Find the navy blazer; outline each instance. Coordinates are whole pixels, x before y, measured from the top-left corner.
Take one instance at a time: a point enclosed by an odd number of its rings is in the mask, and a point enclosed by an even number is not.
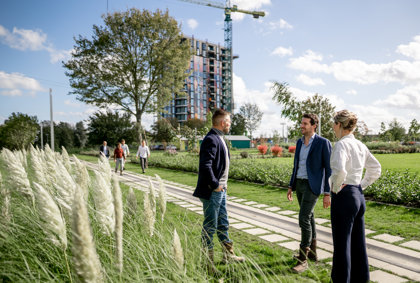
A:
[[[102,153],[107,157],[108,157],[110,156],[109,147],[108,145],[106,149],[104,153],[104,147],[102,144],[100,147],[100,153]]]
[[[219,187],[219,181],[223,174],[225,170],[226,164],[226,155],[227,153],[230,159],[229,152],[225,152],[224,146],[218,135],[214,129],[211,129],[208,133],[203,140],[200,148],[199,169],[197,185],[195,190],[193,196],[209,200],[211,195],[213,191]]]
[[[330,193],[330,188],[328,179],[331,175],[330,159],[331,151],[332,147],[330,141],[326,139],[315,134],[311,147],[309,151],[308,156],[306,163],[306,167],[307,171],[309,184],[312,191],[315,195],[319,195],[323,193]],[[294,164],[293,173],[290,182],[289,187],[292,187],[292,191],[296,189],[296,176],[298,171],[300,151],[303,143],[301,138],[297,142],[295,154],[294,159]]]

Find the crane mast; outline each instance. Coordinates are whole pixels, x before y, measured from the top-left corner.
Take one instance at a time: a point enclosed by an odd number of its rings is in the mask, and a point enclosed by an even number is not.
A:
[[[223,88],[222,95],[227,102],[228,108],[224,110],[231,112],[234,110],[233,85],[232,78],[233,70],[232,39],[232,23],[231,12],[238,12],[251,15],[255,18],[257,18],[265,16],[265,13],[261,11],[250,11],[239,9],[236,4],[232,6],[230,0],[226,0],[225,5],[221,3],[208,0],[178,0],[181,1],[206,6],[225,10],[224,11],[225,16],[224,25],[224,45],[225,47],[224,54],[222,54],[222,63],[223,61],[222,69],[225,74],[224,79],[222,83]]]

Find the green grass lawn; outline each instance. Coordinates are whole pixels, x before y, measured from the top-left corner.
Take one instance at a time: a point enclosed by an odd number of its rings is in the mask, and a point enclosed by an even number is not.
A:
[[[403,171],[407,169],[410,171],[420,173],[420,153],[406,153],[402,154],[376,154],[375,156],[381,164],[383,169],[387,169],[394,170]]]
[[[367,201],[367,211],[365,215],[366,227],[379,233],[387,233],[400,236],[409,239],[420,240],[420,209],[412,208],[408,208],[400,206],[384,205]],[[237,181],[229,181],[228,185],[229,189],[229,195],[247,199],[272,206],[277,206],[284,209],[298,211],[298,205],[296,200],[289,202],[286,197],[286,190],[278,187],[268,186]],[[160,168],[149,168],[145,175],[151,175],[158,174],[164,179],[192,186],[195,187],[197,180],[197,174]],[[322,201],[318,201],[315,210],[315,216],[329,219],[330,210],[322,208]],[[141,172],[139,165],[127,162],[125,169],[139,173]],[[97,162],[97,157],[83,156],[79,155],[78,158],[89,161]]]

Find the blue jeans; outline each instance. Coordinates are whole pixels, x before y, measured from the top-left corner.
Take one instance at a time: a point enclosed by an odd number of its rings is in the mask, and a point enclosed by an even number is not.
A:
[[[204,199],[200,198],[203,204],[204,220],[203,222],[202,237],[203,244],[209,249],[213,249],[213,236],[216,231],[220,242],[232,242],[229,238],[228,232],[229,224],[227,212],[226,207],[226,190],[222,192],[215,192],[213,191],[209,200]]]

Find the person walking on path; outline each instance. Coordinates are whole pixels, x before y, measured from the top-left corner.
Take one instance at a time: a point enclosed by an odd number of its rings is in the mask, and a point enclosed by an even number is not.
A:
[[[115,172],[116,172],[118,171],[118,167],[120,167],[120,175],[123,175],[123,166],[125,158],[125,155],[120,142],[119,144],[118,142],[117,147],[114,151],[114,162],[116,162]]]
[[[296,150],[294,158],[294,166],[287,194],[288,201],[293,201],[293,192],[295,190],[300,208],[299,213],[299,225],[301,229],[301,239],[299,253],[295,258],[299,261],[292,269],[295,273],[300,273],[304,271],[308,268],[308,259],[317,261],[317,256],[316,249],[317,245],[316,238],[316,229],[314,213],[314,208],[320,194],[324,194],[323,201],[323,207],[327,209],[330,205],[330,188],[328,179],[331,174],[330,163],[331,145],[330,141],[316,134],[315,131],[318,126],[319,122],[317,115],[313,114],[304,114],[300,126],[303,137],[297,141]]]
[[[371,154],[366,146],[354,137],[353,132],[357,123],[357,118],[355,114],[347,110],[343,110],[335,113],[333,128],[336,136],[339,140],[335,145],[332,151],[331,158],[331,166],[332,172],[330,180],[332,194],[331,211],[331,220],[334,252],[333,253],[333,263],[331,277],[333,282],[337,283],[358,282],[369,282],[369,269],[365,238],[364,215],[366,208],[363,190],[379,178],[381,174],[381,166],[377,159]],[[364,167],[366,170],[365,174],[362,180]]]
[[[123,163],[123,170],[125,170],[125,163],[127,156],[128,158],[130,151],[129,153],[129,148],[127,144],[126,144],[124,139],[122,139],[121,142],[121,146],[124,152],[125,158],[124,162]]]
[[[149,148],[146,144],[145,140],[142,140],[141,144],[138,148],[138,150],[136,156],[136,161],[140,156],[140,162],[142,170],[142,173],[145,173],[145,169],[147,165],[147,158],[150,157],[150,152]]]
[[[103,143],[100,147],[100,151],[99,154],[101,154],[107,157],[108,159],[110,155],[110,151],[108,146],[107,145],[107,141],[103,141]]]
[[[214,113],[212,119],[212,128],[207,134],[203,140],[200,148],[198,182],[193,196],[200,198],[203,205],[204,218],[202,232],[202,239],[203,245],[208,254],[207,268],[210,273],[215,274],[219,273],[214,266],[213,235],[217,232],[218,238],[222,245],[223,255],[223,262],[243,262],[246,258],[236,256],[233,249],[233,243],[229,236],[228,230],[229,226],[228,216],[226,206],[227,184],[230,161],[230,157],[228,148],[224,139],[224,134],[228,133],[231,125],[230,113],[221,109],[217,109]]]

